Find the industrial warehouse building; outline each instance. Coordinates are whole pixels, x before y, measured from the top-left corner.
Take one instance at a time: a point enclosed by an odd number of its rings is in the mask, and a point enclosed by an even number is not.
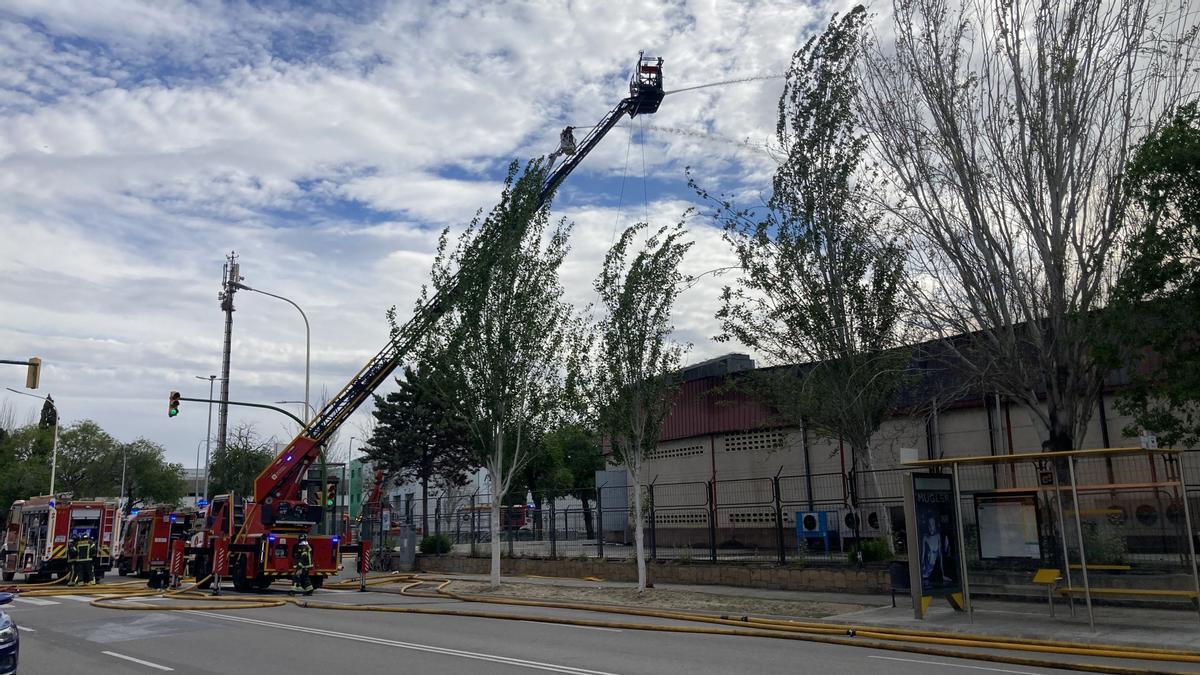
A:
[[[917,401],[915,392],[901,392],[895,413],[882,424],[871,445],[868,471],[861,464],[857,482],[860,508],[850,510],[850,448],[801,426],[785,426],[738,383],[754,371],[754,362],[745,354],[730,354],[684,368],[674,404],[643,474],[653,488],[655,544],[664,549],[703,549],[707,545],[748,552],[777,547],[795,550],[805,543],[796,523],[806,513],[822,513],[838,549],[857,524],[863,537],[893,538],[902,500],[901,448],[921,459],[1040,452],[1043,442],[1027,409],[981,388],[956,384],[941,390],[957,392],[948,398]],[[1143,494],[1126,494],[1099,505],[1117,525],[1140,527],[1139,536],[1182,525],[1179,496],[1149,490]],[[1122,384],[1121,373],[1111,374],[1080,445],[1084,448],[1137,447],[1140,439],[1122,434],[1132,419],[1114,413],[1112,402]],[[1106,464],[1088,467],[1079,480],[1090,484],[1156,482],[1169,467],[1109,460]],[[1030,466],[1020,470],[991,470],[964,475],[964,491],[1036,489],[1038,478]],[[628,537],[616,529],[624,519],[610,512],[611,505],[626,502],[628,476],[618,466],[604,476],[605,528],[610,538]],[[1200,485],[1189,457],[1184,460],[1189,485]],[[945,370],[939,367],[934,377],[945,379]]]

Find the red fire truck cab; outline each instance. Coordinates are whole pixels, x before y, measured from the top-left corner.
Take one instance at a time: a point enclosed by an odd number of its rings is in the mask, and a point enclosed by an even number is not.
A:
[[[117,511],[115,502],[100,500],[75,500],[41,496],[14,502],[10,510],[5,535],[3,552],[0,556],[0,570],[5,581],[12,581],[17,573],[23,573],[26,581],[44,581],[52,575],[62,576],[68,573],[67,548],[72,537],[85,534],[97,544],[97,554],[95,576],[99,578],[112,567],[112,550]]]
[[[164,587],[169,577],[170,559],[173,541],[186,541],[191,532],[196,513],[193,509],[176,509],[165,504],[142,509],[130,516],[125,523],[123,540],[116,564],[116,568],[121,576],[132,574],[149,579],[149,586],[156,588]]]

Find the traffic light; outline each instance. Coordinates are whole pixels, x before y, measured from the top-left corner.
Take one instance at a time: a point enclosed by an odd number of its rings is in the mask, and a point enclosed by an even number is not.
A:
[[[28,362],[27,378],[26,383],[26,388],[31,389],[37,389],[40,382],[40,369],[42,361],[37,357],[31,357]]]
[[[173,417],[179,415],[180,397],[180,393],[177,391],[171,391],[169,399],[168,416]]]

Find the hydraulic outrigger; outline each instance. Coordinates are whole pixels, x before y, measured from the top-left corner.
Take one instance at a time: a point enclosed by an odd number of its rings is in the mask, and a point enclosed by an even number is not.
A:
[[[230,575],[237,590],[265,589],[273,580],[290,576],[297,537],[306,535],[313,552],[312,578],[316,586],[338,572],[343,544],[339,535],[307,536],[310,529],[322,520],[324,505],[306,498],[313,483],[306,478],[310,467],[319,459],[321,446],[400,364],[432,326],[456,302],[457,280],[447,289],[429,299],[393,337],[305,427],[256,478],[252,498],[230,494],[213,497],[205,520],[187,551],[192,555],[192,572],[199,579]],[[563,132],[561,147],[549,156],[548,174],[531,212],[541,210],[564,180],[623,117],[656,113],[664,96],[661,59],[640,56],[630,82],[630,93],[595,126],[581,143],[575,144],[570,126]],[[352,546],[358,554],[360,570],[369,553],[369,543],[362,538]],[[475,248],[486,256],[486,243]],[[566,158],[556,167],[552,166],[559,156]],[[326,486],[319,486],[322,496]]]

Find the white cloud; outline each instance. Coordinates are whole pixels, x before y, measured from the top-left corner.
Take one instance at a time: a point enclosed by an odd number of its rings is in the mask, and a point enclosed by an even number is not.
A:
[[[180,418],[166,420],[162,400],[170,389],[206,396],[206,383],[191,378],[218,372],[222,325],[216,295],[224,253],[239,251],[247,284],[297,300],[312,321],[313,390],[337,390],[388,337],[383,311],[393,304],[406,316],[426,278],[439,231],[493,205],[507,161],[552,150],[562,125],[592,125],[623,96],[637,48],[665,57],[667,89],[782,71],[823,9],[784,0],[754,3],[368,3],[354,16],[248,3],[188,2],[13,2],[0,9],[0,285],[0,340],[5,358],[39,355],[46,359],[45,390],[55,395],[67,420],[92,417],[124,439],[142,434],[165,443],[174,459],[190,463],[206,419],[193,403]],[[574,249],[562,273],[573,301],[591,301],[591,282],[615,230],[647,212],[654,223],[675,221],[688,206],[683,167],[712,189],[765,190],[771,159],[736,142],[767,139],[773,131],[779,80],[767,80],[672,94],[654,117],[623,123],[636,128],[650,124],[645,147],[629,146],[627,128],[615,129],[563,187],[558,213],[577,221]],[[264,296],[240,292],[235,320],[232,397],[258,401],[298,399],[303,393],[303,325],[292,307]],[[681,297],[674,322],[696,361],[734,348],[711,342],[720,279],[708,275]],[[696,217],[687,271],[696,273],[729,264],[730,256],[713,225]],[[234,412],[233,419],[255,419],[270,434],[282,428],[271,414]],[[614,186],[625,173],[627,148],[631,158],[619,224]],[[642,151],[651,188],[642,202]],[[36,407],[37,401],[13,396],[13,405]],[[11,368],[0,376],[18,384],[20,372]]]

